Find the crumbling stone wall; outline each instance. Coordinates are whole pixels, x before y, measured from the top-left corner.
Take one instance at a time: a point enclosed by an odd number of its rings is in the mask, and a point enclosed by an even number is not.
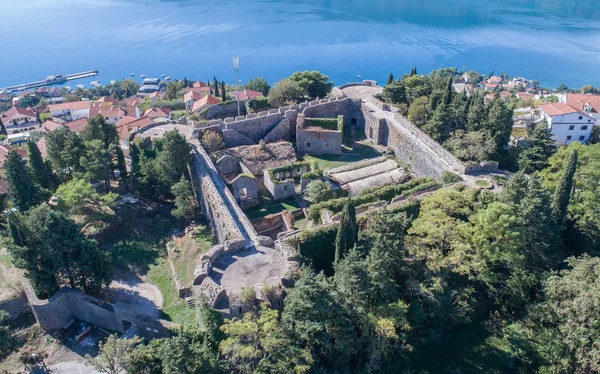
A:
[[[207,111],[203,115],[203,117],[208,120],[211,120],[218,117],[237,116],[238,111],[237,110],[237,102],[233,101],[235,102],[230,103],[213,105],[209,107]],[[245,116],[246,110],[245,101],[240,101],[240,114]]]

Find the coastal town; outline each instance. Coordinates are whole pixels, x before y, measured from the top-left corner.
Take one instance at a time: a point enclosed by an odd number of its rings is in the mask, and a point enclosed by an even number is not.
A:
[[[365,80],[337,85],[319,71],[301,71],[272,84],[260,76],[233,86],[220,79],[197,80],[143,77],[73,88],[54,84],[29,90],[0,93],[1,123],[0,148],[3,248],[0,253],[0,337],[1,371],[20,372],[194,373],[199,372],[379,372],[420,362],[419,349],[441,342],[439,337],[461,327],[478,329],[473,320],[489,320],[498,339],[529,333],[522,304],[539,302],[536,295],[547,290],[543,279],[564,260],[586,262],[599,241],[600,89],[592,86],[545,88],[531,79],[447,68],[421,74],[416,68],[384,82]],[[506,343],[504,354],[513,367],[523,364],[515,351],[524,348]],[[109,364],[105,356],[125,350]]]

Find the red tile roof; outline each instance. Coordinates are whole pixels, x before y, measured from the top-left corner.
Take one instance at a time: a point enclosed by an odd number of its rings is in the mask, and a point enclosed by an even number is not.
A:
[[[569,114],[574,113],[578,113],[586,116],[592,118],[590,115],[580,110],[566,104],[558,102],[559,103],[551,103],[539,106],[539,109],[551,116]]]
[[[52,131],[56,130],[57,128],[64,127],[64,126],[62,123],[50,120],[48,120],[41,126],[41,130],[49,132]]]
[[[117,123],[117,130],[119,137],[123,139],[127,139],[131,131],[136,128],[143,128],[150,125],[154,124],[154,122],[151,118],[147,117],[142,117],[138,119],[133,118],[129,117],[125,117]]]
[[[45,137],[42,137],[36,144],[43,158],[47,158],[47,152],[46,141]]]
[[[170,116],[171,108],[154,107],[153,108],[149,108],[144,114],[145,117],[154,118],[167,118]]]
[[[583,110],[586,105],[592,106],[593,112],[600,113],[600,95],[583,94],[567,93],[565,98],[566,104],[581,110]]]
[[[208,87],[206,83],[198,81],[199,82],[195,82],[193,85],[194,88],[199,88]]]
[[[191,90],[185,94],[184,97],[184,101],[186,102],[191,100],[196,101],[200,99],[204,96],[203,93],[199,92],[195,90]]]
[[[531,93],[525,92],[517,92],[517,96],[520,98],[533,98],[536,96]]]
[[[114,106],[94,106],[90,108],[90,112],[89,117],[92,118],[100,115],[106,118],[121,118],[125,116],[130,116],[135,117],[135,107],[128,107]]]
[[[133,107],[138,105],[141,103],[142,99],[136,96],[135,96],[133,97],[127,98],[123,101],[126,107],[127,106]]]
[[[206,105],[215,105],[221,103],[221,100],[211,95],[208,95],[203,97],[199,100],[195,102],[192,108],[192,111],[195,111],[202,107]]]
[[[248,89],[244,89],[244,91],[238,92],[234,91],[228,94],[234,98],[234,100],[244,101],[249,99],[253,99],[257,97],[261,97],[264,95],[260,92]],[[238,96],[239,94],[239,98],[238,100]]]
[[[103,105],[107,103],[114,105],[118,104],[119,102],[118,100],[111,98],[107,96],[104,96],[92,102],[93,107],[94,106],[98,106]]]
[[[66,123],[65,124],[70,130],[71,131],[75,133],[78,133],[82,131],[86,128],[88,123],[88,119],[86,118],[82,118],[77,120]]]
[[[3,123],[7,123],[5,122],[11,120],[18,115],[21,115],[30,116],[37,119],[36,115],[33,110],[32,110],[28,108],[27,109],[15,106],[13,106],[13,107],[4,113],[2,114],[1,119]]]
[[[24,159],[28,158],[27,157],[27,150],[24,148],[14,148],[10,146],[2,145],[0,145],[0,167],[2,167],[4,163],[9,152],[9,151],[14,150]]]
[[[57,104],[53,104],[48,106],[49,109],[52,113],[53,111],[76,110],[85,109],[91,107],[91,102],[87,100],[83,100],[81,101],[69,102]]]

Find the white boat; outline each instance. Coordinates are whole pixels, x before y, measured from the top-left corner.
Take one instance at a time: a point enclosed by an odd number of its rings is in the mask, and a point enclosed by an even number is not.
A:
[[[111,80],[110,83],[112,85],[116,84],[116,81],[115,80]]]
[[[135,73],[131,73],[130,75],[131,77],[135,76]]]
[[[357,78],[361,78],[361,76],[359,72],[357,75]]]
[[[167,81],[171,80],[171,76],[170,78],[169,76],[165,78],[165,81]]]
[[[166,76],[166,74],[161,74],[160,78],[161,76],[161,78]]]
[[[143,74],[139,77],[144,78],[148,77],[146,76],[148,75]]]

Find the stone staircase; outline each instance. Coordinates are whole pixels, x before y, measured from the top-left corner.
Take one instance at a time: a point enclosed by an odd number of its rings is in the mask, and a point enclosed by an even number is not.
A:
[[[196,301],[195,297],[191,296],[189,296],[184,299],[186,303],[187,304],[189,309],[194,309],[196,306]]]

